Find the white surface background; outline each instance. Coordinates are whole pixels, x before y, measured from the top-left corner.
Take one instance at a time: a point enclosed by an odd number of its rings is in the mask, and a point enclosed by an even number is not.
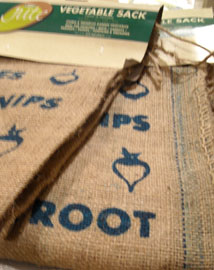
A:
[[[14,262],[6,260],[0,260],[0,270],[60,270],[59,268],[43,267],[39,267],[31,264],[25,263]],[[69,270],[73,270],[71,269],[66,269]]]

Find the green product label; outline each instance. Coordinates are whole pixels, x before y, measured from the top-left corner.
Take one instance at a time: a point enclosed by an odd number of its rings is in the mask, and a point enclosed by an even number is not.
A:
[[[37,11],[26,10],[30,7],[28,3],[28,7],[23,8],[21,15],[22,19],[19,20],[19,15],[21,11],[17,11],[18,6],[13,3],[0,3],[0,32],[19,29],[25,27],[25,31],[34,31],[54,33],[78,35],[83,36],[118,39],[138,41],[149,42],[150,37],[158,12],[154,12],[142,10],[127,9],[121,8],[122,9],[99,7],[90,7],[78,5],[79,6],[69,5],[52,5],[52,12],[47,18],[43,17],[39,22],[36,19],[41,11],[37,6]],[[29,22],[29,14],[34,14],[30,17],[35,23]],[[10,21],[10,25],[4,25],[4,20]],[[27,12],[27,15],[23,18],[23,17]],[[28,17],[27,21],[25,17]]]
[[[186,17],[182,18],[168,19],[163,19],[161,23],[162,23],[163,26],[171,29],[187,27],[193,28],[197,27],[201,27],[210,25],[214,24],[214,19],[212,18],[193,17],[192,17]]]

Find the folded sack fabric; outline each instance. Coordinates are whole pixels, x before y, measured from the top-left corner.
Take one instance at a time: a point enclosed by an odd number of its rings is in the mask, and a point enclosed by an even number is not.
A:
[[[54,179],[64,163],[68,158],[78,147],[94,126],[102,113],[110,103],[115,93],[106,90],[107,84],[115,72],[113,69],[98,69],[87,67],[81,67],[32,63],[31,62],[1,58],[0,63],[0,179],[0,229],[5,236],[17,217],[27,210],[41,191]],[[69,145],[65,144],[69,141]]]
[[[162,88],[157,91],[150,77],[145,75],[135,89],[127,93],[121,89],[110,110],[106,113],[97,129],[84,146],[72,159],[51,188],[37,199],[27,223],[19,237],[12,241],[0,239],[0,257],[14,260],[31,262],[35,264],[74,269],[213,269],[214,235],[214,191],[213,187],[214,153],[213,114],[210,101],[213,85],[213,66],[205,66],[197,68],[190,67],[161,68]],[[112,71],[79,68],[75,71],[65,67],[57,72],[51,68],[37,70],[38,65],[29,64],[29,69],[22,70],[22,65],[7,66],[7,70],[12,69],[18,73],[25,72],[20,80],[5,80],[5,86],[1,88],[5,96],[2,111],[5,117],[2,121],[1,138],[17,138],[12,146],[16,149],[11,151],[5,148],[2,157],[1,181],[8,185],[1,190],[1,204],[8,205],[1,209],[9,207],[18,191],[23,179],[30,179],[45,156],[53,150],[48,145],[55,147],[59,138],[62,142],[65,133],[71,130],[73,119],[86,115],[96,104],[93,91],[99,88],[97,95],[102,96],[102,87]],[[62,84],[71,78],[64,75],[72,71],[72,76],[80,79],[67,85]],[[36,74],[40,74],[47,83],[40,82]],[[74,95],[79,95],[78,103],[72,103]],[[149,74],[154,74],[154,68],[148,68]],[[32,75],[28,81],[27,71]],[[19,84],[18,91],[13,85]],[[85,106],[90,102],[90,107]]]

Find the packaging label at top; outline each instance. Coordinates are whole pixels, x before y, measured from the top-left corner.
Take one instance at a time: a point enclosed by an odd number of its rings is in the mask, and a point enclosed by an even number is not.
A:
[[[195,27],[201,27],[214,24],[214,19],[212,18],[194,17],[180,17],[182,18],[164,19],[162,21],[162,25],[165,27],[172,29],[184,27],[190,27],[194,28]]]
[[[130,40],[147,42],[149,41],[154,22],[157,16],[157,12],[130,9],[97,7],[69,5],[52,5],[52,12],[49,17],[50,10],[47,3],[33,2],[31,3],[16,5],[13,3],[0,3],[1,16],[0,23],[0,32],[4,32],[24,28],[29,31],[33,31],[68,34],[94,37],[109,38]],[[38,24],[38,18],[39,16],[40,23]],[[40,14],[44,17],[40,18]],[[43,13],[42,10],[42,5],[43,7]]]
[[[165,55],[162,53],[158,52],[158,58],[160,65],[176,65],[176,59],[179,59],[181,64],[186,64],[195,63],[204,60],[209,54],[209,50],[211,53],[214,49],[214,45],[211,41],[211,34],[214,30],[214,21],[212,8],[207,9],[201,9],[170,11],[163,12],[162,25],[175,35],[189,40],[206,48],[206,51],[200,47],[187,43],[170,36],[164,32],[160,32],[160,39],[158,44],[164,47],[171,54]],[[211,63],[214,63],[214,58],[210,57],[207,61]],[[176,55],[176,58],[171,56]]]
[[[49,1],[48,3],[30,0],[26,3],[24,0],[9,2],[2,0],[0,3],[0,55],[5,56],[19,58],[34,61],[54,63],[85,65],[104,67],[122,68],[126,59],[130,58],[140,61],[143,59],[157,18],[160,18],[162,11],[159,6],[155,7],[149,6],[119,4],[117,3],[104,1],[82,2],[73,2],[69,4],[62,0],[58,3]]]

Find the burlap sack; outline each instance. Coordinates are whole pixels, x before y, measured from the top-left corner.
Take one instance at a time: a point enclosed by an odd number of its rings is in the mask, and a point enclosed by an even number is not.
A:
[[[116,71],[112,69],[98,69],[93,68],[42,64],[4,59],[2,58],[0,62],[0,160],[0,229],[5,235],[16,217],[23,213],[35,199],[44,187],[54,180],[57,174],[66,160],[77,148],[95,125],[103,111],[108,107],[115,93],[106,90],[107,83]],[[69,145],[65,143],[69,141]]]
[[[0,60],[0,78],[1,82],[0,89],[0,108],[2,112],[2,136],[0,132],[0,167],[3,168],[0,173],[0,184],[2,188],[0,192],[0,234],[7,236],[13,232],[17,224],[22,221],[18,218],[31,207],[35,199],[46,186],[53,182],[69,157],[80,147],[96,126],[101,117],[110,105],[122,85],[129,86],[139,79],[143,71],[144,63],[143,59],[151,48],[156,37],[154,27],[156,21],[160,23],[163,7],[148,7],[151,12],[135,11],[143,17],[138,21],[145,30],[141,37],[132,37],[134,45],[139,45],[140,62],[133,60],[128,60],[120,71],[112,69],[79,68],[72,66],[48,65],[17,61]],[[6,3],[2,6],[1,32],[4,44],[0,55],[50,63],[74,63],[87,65],[104,66],[100,51],[107,50],[112,56],[117,58],[116,62],[108,60],[108,67],[122,66],[114,53],[110,53],[114,47],[113,42],[119,49],[116,38],[123,38],[119,28],[121,24],[117,24],[119,30],[113,30],[112,39],[108,35],[102,40],[98,40],[101,45],[95,46],[93,55],[99,60],[92,63],[93,56],[87,58],[90,54],[83,44],[83,39],[78,39],[81,35],[88,36],[89,48],[95,40],[89,36],[96,36],[99,31],[105,31],[104,27],[96,26],[98,15],[94,19],[94,29],[89,22],[98,11],[102,13],[105,9],[91,6],[93,11],[86,19],[82,11],[87,9],[83,6],[80,17],[76,16],[80,9],[79,5],[69,6],[42,4],[33,1],[30,5],[21,4],[16,6]],[[66,29],[67,32],[60,32],[64,24],[71,23],[69,13],[76,22],[75,30]],[[80,44],[81,50],[75,46],[63,50],[69,42],[65,41],[70,40],[72,44]],[[129,43],[121,56],[120,61],[125,61],[125,55],[129,54]],[[35,30],[27,27],[39,22],[43,27]],[[61,50],[62,60],[55,57],[57,49]],[[51,30],[51,26],[56,20],[58,25]],[[41,21],[49,14],[50,21]],[[12,46],[15,39],[20,48]],[[78,28],[79,22],[84,23],[83,27]],[[39,39],[46,40],[38,45]],[[53,40],[55,45],[51,47],[51,39]],[[124,29],[129,26],[128,20]],[[108,27],[112,24],[113,16]],[[134,20],[139,18],[131,16]],[[44,32],[49,34],[44,37]],[[126,10],[129,14],[133,12]],[[71,52],[72,48],[77,48]],[[135,42],[140,40],[144,42]],[[115,12],[105,8],[111,12]]]
[[[11,241],[0,240],[0,257],[42,265],[73,269],[213,269],[214,237],[214,221],[213,206],[214,200],[213,177],[213,148],[213,114],[210,101],[213,88],[213,67],[198,67],[178,67],[161,70],[162,82],[160,89],[156,89],[152,81],[155,73],[151,67],[148,71],[153,77],[145,75],[139,85],[131,92],[121,92],[91,138],[71,161],[52,188],[36,201],[30,219],[18,239]],[[25,128],[24,124],[17,128]]]

